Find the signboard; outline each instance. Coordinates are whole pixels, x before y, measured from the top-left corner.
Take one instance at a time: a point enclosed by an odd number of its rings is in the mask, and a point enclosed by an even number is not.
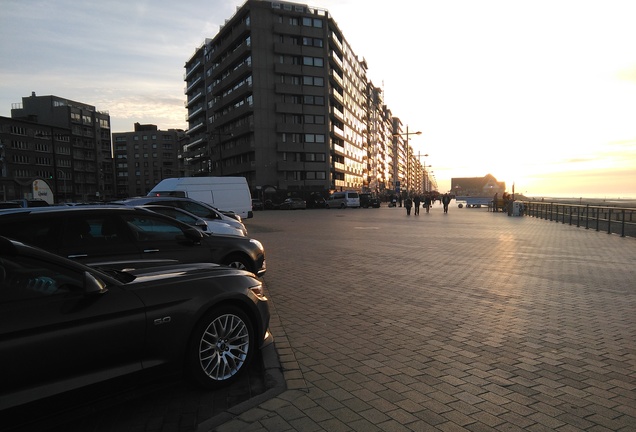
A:
[[[32,193],[34,199],[40,199],[45,201],[52,206],[54,203],[54,195],[49,185],[46,181],[42,180],[34,180],[32,186]]]

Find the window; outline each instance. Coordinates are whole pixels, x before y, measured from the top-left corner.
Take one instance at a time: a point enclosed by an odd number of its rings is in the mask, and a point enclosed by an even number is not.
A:
[[[303,104],[310,105],[315,105],[324,106],[324,97],[320,96],[305,95],[304,97],[303,95]]]
[[[56,264],[23,256],[4,256],[0,261],[0,269],[5,276],[0,283],[0,302],[21,300],[65,294],[75,290],[79,291],[83,284],[83,275],[72,271],[65,267],[61,267]]]
[[[307,56],[303,57],[303,65],[308,66],[322,67],[324,66],[324,62],[323,58],[319,57],[310,57]]]
[[[127,217],[126,221],[128,225],[134,232],[140,243],[156,241],[157,240],[168,240],[172,241],[183,237],[183,233],[179,227],[165,222],[165,221],[150,217],[134,216],[132,217]]]
[[[323,47],[323,40],[318,38],[304,37],[303,36],[302,43],[305,46]]]
[[[26,135],[27,133],[26,128],[17,126],[11,126],[10,130],[11,134],[16,135]]]
[[[324,143],[325,141],[325,136],[322,134],[306,134],[304,135],[305,139],[305,142],[310,143]]]
[[[307,76],[303,76],[303,85],[313,86],[317,86],[321,87],[324,86],[324,79],[321,77]]]
[[[323,27],[323,23],[321,19],[319,19],[308,17],[304,17],[302,21],[302,25],[305,26],[310,27],[321,28]]]
[[[305,115],[304,118],[304,123],[307,124],[325,124],[325,116],[315,115]]]

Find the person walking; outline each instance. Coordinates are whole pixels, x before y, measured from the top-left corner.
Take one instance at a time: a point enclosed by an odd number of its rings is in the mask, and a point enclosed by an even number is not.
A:
[[[430,213],[429,212],[431,205],[431,198],[430,194],[426,194],[424,200],[424,206],[426,210],[426,213]]]
[[[420,209],[421,199],[419,195],[415,195],[414,200],[413,198],[414,209],[414,213],[415,215],[419,215],[420,213]]]
[[[406,208],[407,215],[411,215],[412,201],[410,197],[406,197],[406,198],[404,201],[404,205]]]
[[[448,209],[451,198],[449,194],[447,193],[445,194],[444,194],[441,200],[443,205],[444,213],[448,213]]]

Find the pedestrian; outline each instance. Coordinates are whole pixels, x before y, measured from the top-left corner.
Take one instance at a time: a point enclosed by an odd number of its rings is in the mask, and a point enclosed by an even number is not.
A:
[[[451,198],[449,194],[447,193],[445,194],[444,194],[441,200],[443,205],[444,213],[448,213],[448,209]]]
[[[411,198],[407,196],[405,200],[404,201],[404,206],[406,207],[407,215],[409,215],[411,214],[412,202]]]
[[[429,213],[429,210],[431,206],[431,200],[432,202],[431,195],[426,193],[424,201],[424,206],[426,210],[426,213]]]
[[[495,193],[493,200],[493,212],[498,212],[498,193]]]
[[[399,195],[398,196],[399,207],[402,207],[402,195],[401,194]]]
[[[414,200],[413,198],[414,210],[414,214],[419,216],[420,210],[421,199],[419,195],[415,195]]]

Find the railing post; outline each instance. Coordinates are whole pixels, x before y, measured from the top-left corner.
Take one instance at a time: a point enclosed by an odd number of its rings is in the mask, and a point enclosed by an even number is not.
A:
[[[608,228],[607,233],[610,234],[611,234],[611,227],[612,219],[611,221],[612,213],[612,209],[610,208],[608,212],[607,219],[608,224]]]
[[[596,211],[596,230],[598,233],[599,229],[599,222],[600,212],[600,208],[597,208]]]
[[[586,207],[586,229],[589,229],[589,204],[587,204]]]
[[[625,237],[625,209],[622,209],[622,215],[621,232],[621,237]]]

